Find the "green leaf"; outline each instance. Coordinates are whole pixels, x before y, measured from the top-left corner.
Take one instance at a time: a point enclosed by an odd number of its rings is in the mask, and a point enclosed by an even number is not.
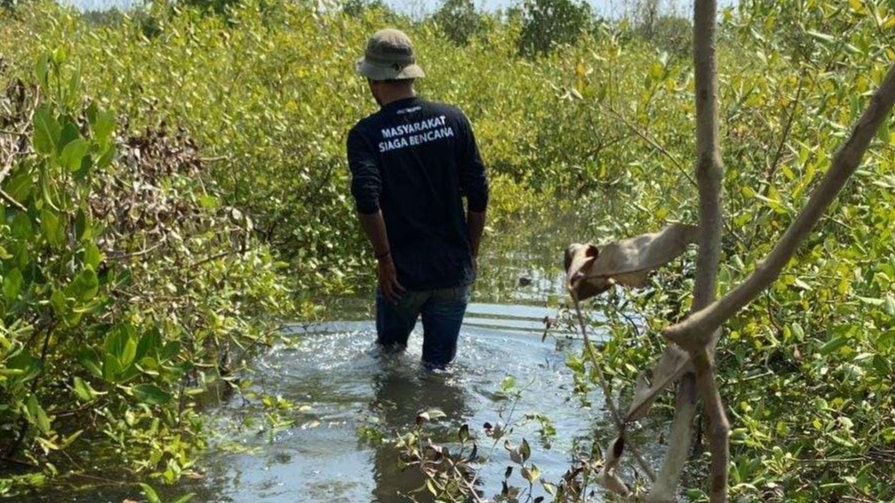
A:
[[[3,362],[6,368],[17,371],[17,381],[21,383],[29,381],[39,375],[43,366],[41,360],[32,356],[26,351],[23,351]]]
[[[144,496],[146,497],[149,503],[162,503],[161,500],[155,490],[149,485],[144,483],[140,483]]]
[[[60,156],[60,163],[63,167],[71,172],[75,172],[81,168],[83,158],[85,157],[89,148],[88,142],[79,138],[71,141],[64,147]]]
[[[84,246],[83,257],[83,261],[84,265],[89,267],[94,270],[97,269],[102,260],[102,254],[97,246],[93,242],[89,242]]]
[[[178,498],[171,503],[186,503],[192,499],[194,496],[195,498],[195,493],[188,493]]]
[[[529,445],[526,439],[523,439],[520,448],[520,452],[523,461],[527,460],[530,456],[531,454],[531,450]]]
[[[64,449],[70,446],[85,430],[82,429],[75,432],[64,439],[60,447]]]
[[[50,303],[53,308],[54,312],[57,316],[61,317],[65,316],[68,312],[68,304],[65,296],[63,292],[59,290],[54,289],[51,294],[50,299]]]
[[[101,169],[108,167],[114,159],[117,152],[116,148],[113,143],[112,145],[109,145],[103,154],[99,159],[96,164],[96,168]]]
[[[219,207],[219,200],[215,197],[211,195],[204,194],[199,196],[198,201],[202,208],[211,210],[215,209]]]
[[[799,278],[797,276],[794,280],[794,285],[799,288],[806,291],[810,291],[809,292],[813,290],[811,286]]]
[[[115,357],[118,361],[121,370],[127,368],[133,361],[136,355],[137,345],[135,334],[135,330],[130,324],[121,324],[117,326],[108,334],[104,343],[104,349],[107,354]]]
[[[43,434],[48,435],[51,431],[51,424],[44,410],[37,400],[36,396],[32,394],[29,398],[27,404],[27,410],[34,424],[35,423]]]
[[[80,98],[81,80],[81,64],[78,62],[71,74],[68,84],[67,96],[69,101],[74,106]]]
[[[524,479],[530,483],[534,483],[539,479],[540,475],[540,470],[536,465],[532,464],[530,468],[526,467],[522,467],[521,473]]]
[[[127,330],[123,328],[122,324],[115,327],[108,333],[104,342],[103,348],[105,352],[116,356],[124,352],[124,348],[127,344],[128,334]]]
[[[45,90],[49,88],[48,80],[50,56],[47,54],[42,54],[38,56],[35,68],[35,76],[38,82]]]
[[[877,345],[880,349],[884,351],[889,350],[895,348],[895,329],[889,329],[878,337],[877,341]]]
[[[46,155],[51,155],[55,153],[59,145],[62,130],[60,125],[51,114],[48,105],[42,105],[35,111],[33,120],[34,126],[33,145],[36,152]]]
[[[148,354],[157,355],[159,350],[162,348],[162,344],[161,337],[157,329],[153,328],[145,333],[141,337],[138,345],[136,351],[135,359],[138,361]]]
[[[68,145],[81,137],[79,129],[76,123],[69,118],[65,118],[64,124],[62,125],[62,129],[58,146],[59,157],[61,162],[61,154]]]
[[[830,340],[824,344],[819,348],[819,352],[823,355],[827,355],[835,351],[844,346],[849,342],[849,338],[844,336],[839,336]]]
[[[159,362],[163,363],[169,360],[179,354],[181,348],[181,344],[177,341],[173,341],[166,344],[159,353],[158,358]]]
[[[872,363],[873,367],[879,374],[883,379],[889,378],[892,374],[892,370],[891,363],[885,358],[878,354],[873,356]]]
[[[20,211],[14,218],[11,227],[11,235],[18,240],[26,241],[32,238],[33,230],[31,219],[26,213]]]
[[[118,359],[114,354],[107,352],[103,354],[102,378],[109,382],[113,383],[118,382],[122,369]]]
[[[8,301],[13,301],[18,297],[21,291],[24,280],[21,272],[17,267],[8,272],[4,280],[2,289],[4,298]]]
[[[163,405],[169,403],[172,397],[171,394],[162,390],[156,386],[151,384],[141,384],[133,387],[133,392],[136,399],[143,403],[154,405]]]
[[[830,43],[836,42],[836,38],[830,35],[812,30],[808,30],[807,33],[813,37],[823,42]]]
[[[75,236],[78,241],[81,241],[83,238],[85,230],[88,228],[87,215],[80,207],[76,213],[74,225]]]
[[[467,424],[463,424],[460,428],[458,432],[458,436],[461,443],[465,443],[470,437],[469,432],[469,427]]]
[[[19,169],[5,181],[5,190],[10,197],[23,204],[26,202],[32,191],[34,184],[32,173],[29,169]]]
[[[891,295],[887,295],[885,299],[884,305],[884,309],[887,314],[891,317],[895,317],[895,299]]]
[[[78,274],[66,288],[66,295],[75,298],[78,302],[83,303],[88,302],[94,298],[98,292],[99,284],[98,278],[94,270],[90,265],[86,265],[84,269]]]
[[[115,118],[110,112],[98,112],[95,117],[95,121],[91,125],[91,129],[93,134],[93,138],[101,145],[110,145],[115,128]]]
[[[78,355],[78,359],[81,364],[96,377],[100,378],[104,377],[103,372],[100,367],[100,359],[98,354],[94,348],[86,347],[81,349]]]
[[[96,398],[96,394],[94,390],[86,383],[79,377],[75,376],[73,380],[73,389],[76,394],[80,400],[84,402],[88,402],[92,401]]]
[[[45,208],[40,211],[41,226],[44,236],[49,244],[55,248],[57,248],[64,242],[64,231],[59,216],[51,210]]]

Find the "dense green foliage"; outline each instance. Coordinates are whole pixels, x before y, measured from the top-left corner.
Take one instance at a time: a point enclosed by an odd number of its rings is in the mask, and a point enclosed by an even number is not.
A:
[[[78,66],[67,65],[64,50],[37,58],[33,85],[13,80],[0,101],[0,123],[5,131],[3,180],[4,206],[0,206],[0,260],[2,264],[0,311],[0,448],[4,459],[52,473],[84,463],[85,446],[100,444],[106,449],[87,449],[87,459],[112,451],[111,463],[124,461],[126,468],[158,474],[171,483],[192,465],[196,451],[204,445],[201,416],[196,413],[197,397],[213,385],[223,389],[252,346],[269,343],[278,329],[271,314],[286,313],[291,302],[270,253],[251,235],[252,223],[240,210],[226,205],[216,184],[200,179],[204,168],[194,144],[182,131],[158,127],[136,132],[116,123],[115,116],[93,102],[83,103]],[[44,476],[40,472],[0,479],[0,494],[16,490],[17,483],[40,484]]]
[[[681,47],[688,21],[673,17],[641,23],[595,21],[573,2],[538,0],[507,16],[475,16],[462,1],[432,19],[408,20],[375,5],[319,11],[316,3],[247,1],[238,6],[223,3],[195,8],[156,4],[145,13],[97,22],[41,1],[0,13],[0,51],[7,79],[22,78],[23,108],[38,99],[34,117],[0,118],[0,139],[22,126],[28,141],[0,186],[17,203],[0,205],[0,355],[0,448],[51,470],[59,450],[101,437],[134,467],[175,479],[202,444],[201,423],[189,397],[217,378],[227,353],[264,339],[264,319],[287,305],[283,284],[305,305],[318,294],[364,288],[369,254],[353,219],[343,145],[347,128],[376,107],[352,66],[372,30],[395,24],[412,35],[428,78],[418,84],[423,95],[459,105],[470,116],[492,177],[494,229],[530,212],[577,211],[593,218],[580,239],[604,240],[657,228],[669,220],[695,221],[695,190],[690,181],[693,148],[693,70]],[[719,347],[719,370],[734,429],[732,468],[733,494],[748,500],[890,499],[895,438],[892,379],[895,356],[895,191],[895,126],[881,132],[854,181],[772,290],[729,324]],[[721,290],[734,286],[764,256],[800,207],[895,54],[895,13],[885,0],[753,2],[723,15],[719,52],[726,216]],[[627,393],[637,371],[662,349],[657,331],[689,308],[690,260],[657,276],[654,287],[627,297],[651,328],[640,334],[612,307],[605,326],[615,335],[605,352],[606,370]],[[576,21],[556,27],[547,14],[554,3]],[[0,493],[11,490],[9,479],[0,479]],[[95,425],[78,437],[81,423]],[[690,485],[701,480],[697,464]]]

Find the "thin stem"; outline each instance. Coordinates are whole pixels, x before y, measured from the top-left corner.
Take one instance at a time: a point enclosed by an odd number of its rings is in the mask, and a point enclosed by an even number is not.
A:
[[[606,405],[609,409],[620,435],[624,435],[625,425],[623,418],[613,400],[612,395],[598,359],[588,336],[583,316],[580,308],[580,304],[576,294],[571,292],[578,320],[581,330],[586,353],[594,368],[604,395]],[[635,445],[627,439],[625,445],[646,475],[652,481],[656,480],[656,474],[644,459]]]

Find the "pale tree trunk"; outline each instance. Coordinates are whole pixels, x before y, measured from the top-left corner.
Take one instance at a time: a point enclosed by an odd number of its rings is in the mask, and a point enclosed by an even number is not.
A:
[[[717,6],[715,0],[696,0],[694,7],[694,53],[697,157],[696,172],[700,205],[700,236],[692,311],[699,311],[714,302],[719,268],[722,221],[721,200],[723,173],[720,151],[715,40]],[[714,328],[705,334],[705,344],[697,351],[689,351],[696,375],[696,387],[705,409],[711,454],[711,502],[723,502],[727,500],[727,477],[729,458],[729,425],[715,380],[714,365],[714,343],[720,335],[720,328]]]
[[[696,0],[694,8],[694,52],[696,115],[696,179],[699,195],[699,231],[697,265],[691,312],[696,312],[710,305],[715,299],[720,258],[722,219],[721,199],[723,172],[720,150],[717,102],[717,77],[715,52],[716,0]],[[680,476],[686,462],[692,440],[692,426],[696,411],[695,397],[697,388],[704,403],[716,403],[709,415],[709,432],[712,451],[713,501],[715,480],[726,488],[727,458],[727,431],[729,427],[714,384],[713,353],[714,344],[709,344],[698,358],[690,352],[691,368],[684,374],[678,388],[668,451],[658,478],[647,499],[652,502],[673,501]],[[713,329],[710,340],[717,340],[718,334]]]

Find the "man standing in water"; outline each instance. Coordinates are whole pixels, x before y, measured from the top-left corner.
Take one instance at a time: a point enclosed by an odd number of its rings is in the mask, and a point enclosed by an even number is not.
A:
[[[351,186],[362,228],[372,245],[378,265],[378,286],[376,294],[377,343],[388,348],[403,350],[418,317],[422,317],[424,336],[422,360],[428,368],[445,368],[455,357],[459,332],[477,267],[477,257],[484,226],[489,191],[487,179],[469,121],[458,108],[420,99],[414,91],[414,79],[425,77],[423,71],[416,63],[411,41],[403,32],[384,28],[370,37],[364,56],[357,61],[356,71],[367,79],[370,91],[381,108],[355,125],[348,134],[347,151],[352,178]],[[463,196],[468,200],[464,214]]]

